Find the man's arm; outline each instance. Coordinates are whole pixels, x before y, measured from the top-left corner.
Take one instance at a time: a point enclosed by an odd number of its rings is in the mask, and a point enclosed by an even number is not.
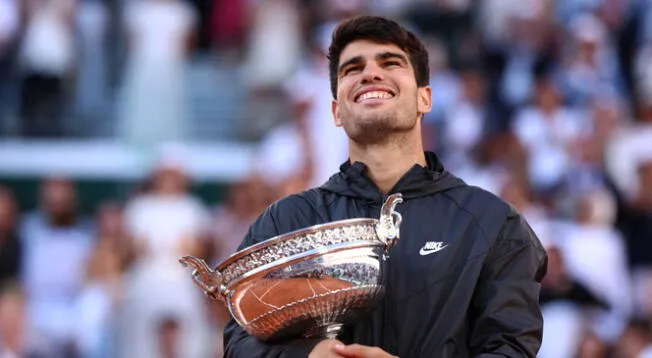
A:
[[[231,318],[224,331],[224,358],[231,358],[306,358],[320,340],[298,339],[276,344],[271,344],[263,342],[250,335]],[[273,214],[278,203],[269,208],[253,223],[238,250],[240,250],[261,241],[271,238],[279,234]]]
[[[476,288],[471,309],[472,328],[469,340],[471,356],[478,358],[501,357],[528,357],[535,358],[541,344],[543,331],[543,319],[539,304],[540,283],[546,272],[547,266],[547,255],[535,234],[520,215],[512,213],[507,219],[497,239],[489,252]]]

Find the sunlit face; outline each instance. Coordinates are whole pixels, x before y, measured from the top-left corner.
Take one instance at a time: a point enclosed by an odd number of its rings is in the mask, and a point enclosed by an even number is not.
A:
[[[4,194],[0,188],[0,232],[4,231],[9,230],[13,228],[16,222],[17,211],[16,204],[13,198],[9,194],[5,193]]]
[[[42,200],[46,211],[54,215],[67,214],[71,212],[74,208],[76,203],[77,197],[76,189],[71,182],[65,179],[53,179],[45,182],[42,188]]]
[[[341,53],[338,71],[337,99],[333,101],[332,106],[335,124],[343,127],[349,137],[355,142],[362,144],[376,144],[388,140],[393,133],[406,133],[413,130],[422,114],[429,112],[431,108],[431,88],[427,86],[420,89],[417,85],[414,70],[405,52],[394,44],[381,44],[364,40],[358,40],[347,45]]]
[[[180,194],[185,192],[187,188],[187,178],[184,172],[176,168],[166,168],[168,167],[159,169],[155,174],[154,179],[154,187],[157,192],[163,194]]]

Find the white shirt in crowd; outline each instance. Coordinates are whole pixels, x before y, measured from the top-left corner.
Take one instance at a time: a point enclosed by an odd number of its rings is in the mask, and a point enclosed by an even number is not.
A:
[[[86,271],[86,265],[93,246],[93,237],[90,231],[81,225],[68,228],[56,228],[49,225],[45,216],[39,213],[35,213],[27,216],[23,224],[22,237],[25,243],[25,260],[24,283],[27,295],[30,324],[35,330],[33,334],[49,339],[60,340],[70,339],[74,333],[74,325],[76,314],[75,299],[83,287]]]
[[[529,107],[522,110],[516,115],[512,130],[521,143],[525,146],[529,153],[529,175],[535,185],[544,187],[555,184],[566,173],[573,163],[573,159],[570,152],[570,148],[573,142],[581,138],[591,128],[583,122],[581,115],[576,112],[567,108],[561,108],[549,117],[537,107]]]
[[[73,68],[75,60],[75,40],[71,25],[66,21],[66,15],[74,7],[74,0],[26,0],[27,8],[30,15],[22,42],[20,57],[23,66],[32,71],[56,76],[61,75]]]
[[[125,214],[129,231],[138,245],[145,245],[147,252],[148,260],[156,261],[161,260],[168,261],[172,260],[177,265],[178,248],[183,239],[190,239],[206,231],[209,223],[209,216],[203,204],[197,199],[191,196],[171,196],[147,195],[136,199],[128,207]]]
[[[19,2],[16,0],[0,0],[0,57],[2,54],[3,42],[6,42],[12,38],[16,34],[20,24],[20,19],[18,10],[18,6]]]
[[[207,319],[201,290],[193,284],[190,273],[177,261],[182,254],[179,247],[183,240],[194,239],[199,233],[207,231],[209,217],[207,212],[199,200],[189,195],[170,196],[156,195],[145,195],[135,199],[126,209],[125,214],[128,229],[136,245],[145,248],[144,256],[138,260],[126,278],[124,304],[121,308],[118,319],[120,323],[118,347],[122,356],[150,358],[157,357],[158,342],[157,333],[158,325],[163,318],[171,315],[180,321],[182,328],[180,343],[186,357],[204,357],[210,340],[207,336]]]

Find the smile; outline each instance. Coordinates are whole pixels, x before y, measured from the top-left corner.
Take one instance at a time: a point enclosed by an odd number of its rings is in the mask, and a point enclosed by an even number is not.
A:
[[[373,91],[363,92],[363,93],[359,95],[355,98],[355,102],[358,103],[363,102],[369,100],[375,100],[379,99],[383,100],[386,99],[390,99],[394,97],[394,94],[390,92],[386,91],[379,90],[375,90]]]

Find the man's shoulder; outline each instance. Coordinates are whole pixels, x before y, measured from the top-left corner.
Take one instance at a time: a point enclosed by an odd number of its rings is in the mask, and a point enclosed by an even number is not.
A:
[[[445,195],[457,205],[461,209],[475,215],[482,215],[483,213],[500,211],[511,215],[517,214],[514,206],[496,194],[477,186],[469,185],[461,185],[445,192]]]
[[[275,222],[282,231],[292,228],[320,223],[326,219],[323,218],[326,208],[332,199],[328,192],[319,188],[313,188],[288,195],[273,202],[266,210],[267,215],[272,217]]]
[[[493,241],[503,230],[516,224],[518,226],[526,226],[525,220],[521,213],[510,203],[498,195],[480,187],[468,185],[464,185],[450,190],[446,192],[447,197],[456,204],[459,210],[463,211],[472,216],[474,222],[481,227],[488,240]]]
[[[277,200],[270,205],[270,209],[277,210],[303,210],[309,207],[315,207],[324,201],[327,194],[327,192],[319,188],[313,188],[294,193],[281,198]]]

